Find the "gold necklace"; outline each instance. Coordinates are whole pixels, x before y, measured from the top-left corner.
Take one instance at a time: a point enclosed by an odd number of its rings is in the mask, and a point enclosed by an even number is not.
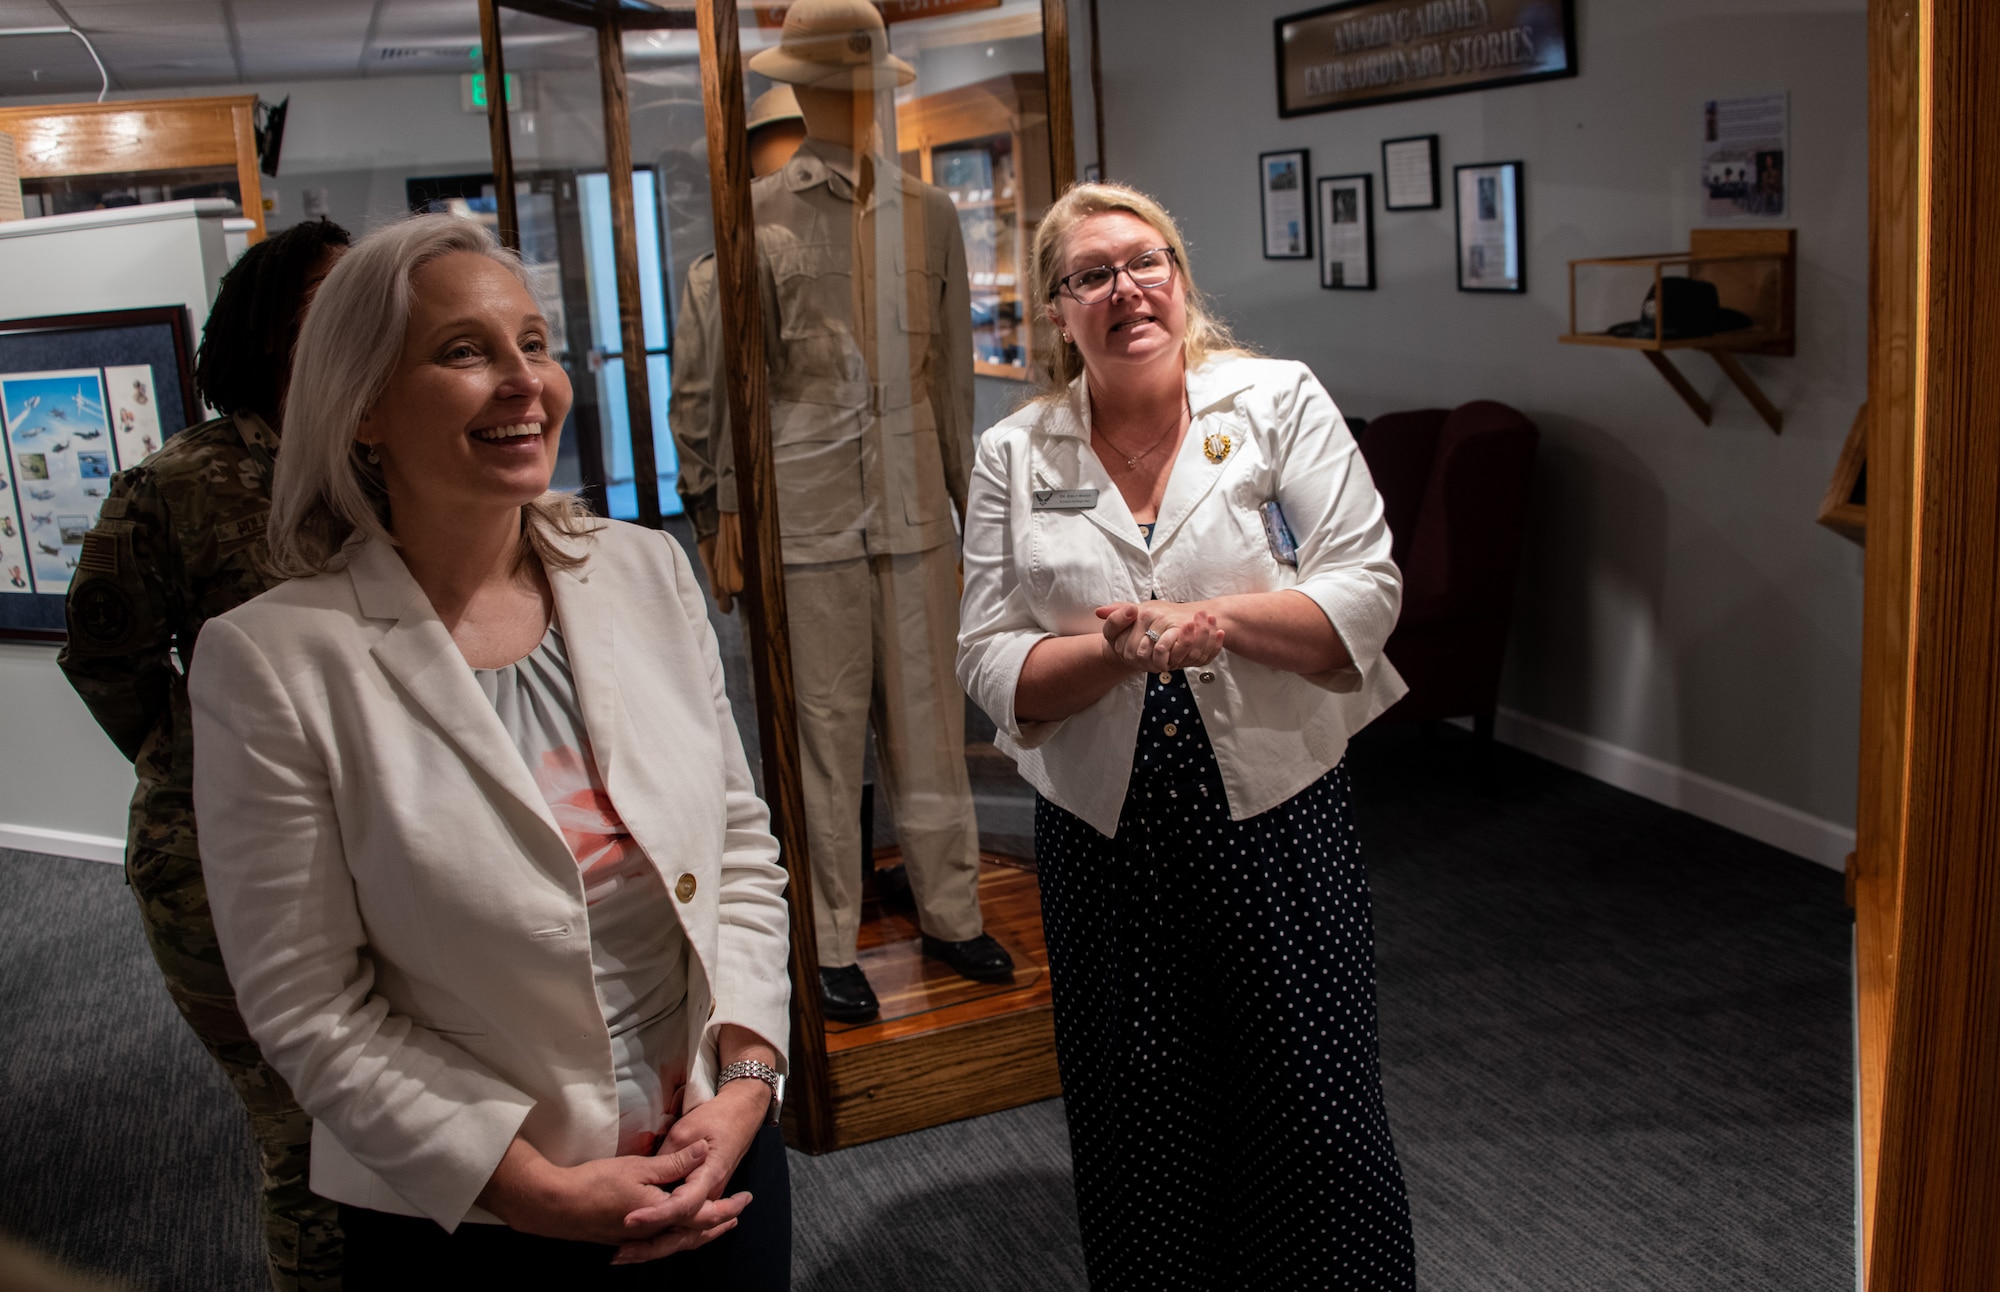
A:
[[[1098,428],[1096,433],[1119,454],[1124,456],[1125,467],[1129,470],[1135,467],[1138,461],[1150,456],[1159,449],[1168,435],[1182,427],[1182,420],[1177,418],[1174,424],[1161,432],[1151,446],[1136,454],[1127,454],[1126,450],[1115,442],[1102,428]],[[1191,405],[1184,404],[1184,414],[1191,419]]]

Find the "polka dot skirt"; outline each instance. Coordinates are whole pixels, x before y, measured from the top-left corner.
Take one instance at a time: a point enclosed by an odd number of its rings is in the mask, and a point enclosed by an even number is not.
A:
[[[1276,809],[1232,823],[1215,758],[1184,675],[1150,677],[1130,789],[1114,841],[1045,799],[1037,802],[1036,840],[1061,1074],[1073,1152],[1079,1218],[1091,1284],[1102,1289],[1330,1288],[1387,1292],[1416,1285],[1408,1204],[1379,1082],[1370,902],[1348,805],[1350,783],[1342,765]]]

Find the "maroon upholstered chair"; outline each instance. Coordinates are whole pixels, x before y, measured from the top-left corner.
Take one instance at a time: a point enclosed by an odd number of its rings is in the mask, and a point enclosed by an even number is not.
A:
[[[1410,686],[1409,693],[1383,716],[1386,720],[1419,721],[1471,716],[1483,737],[1491,734],[1515,586],[1526,529],[1530,483],[1538,440],[1538,429],[1518,411],[1495,401],[1474,401],[1452,410],[1428,409],[1384,415],[1367,423],[1358,445],[1384,501],[1393,554],[1404,579],[1402,613],[1385,651]]]

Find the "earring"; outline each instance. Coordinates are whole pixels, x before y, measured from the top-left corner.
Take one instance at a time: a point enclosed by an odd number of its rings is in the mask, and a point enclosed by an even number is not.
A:
[[[365,456],[367,462],[372,465],[379,465],[381,461],[380,455],[375,445],[368,445]]]
[[[1061,338],[1063,343],[1067,344],[1071,343],[1071,335],[1065,331],[1061,333]]]

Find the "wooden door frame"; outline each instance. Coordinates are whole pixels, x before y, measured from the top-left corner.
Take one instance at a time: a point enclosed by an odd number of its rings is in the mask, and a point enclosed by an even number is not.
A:
[[[1870,201],[1869,504],[1864,625],[1861,773],[1855,882],[1862,1186],[1862,1258],[1868,1292],[1951,1292],[1992,1287],[2000,1261],[2000,1021],[2000,666],[2000,309],[1990,285],[2000,281],[2000,171],[2000,10],[1986,0],[1870,0]]]

